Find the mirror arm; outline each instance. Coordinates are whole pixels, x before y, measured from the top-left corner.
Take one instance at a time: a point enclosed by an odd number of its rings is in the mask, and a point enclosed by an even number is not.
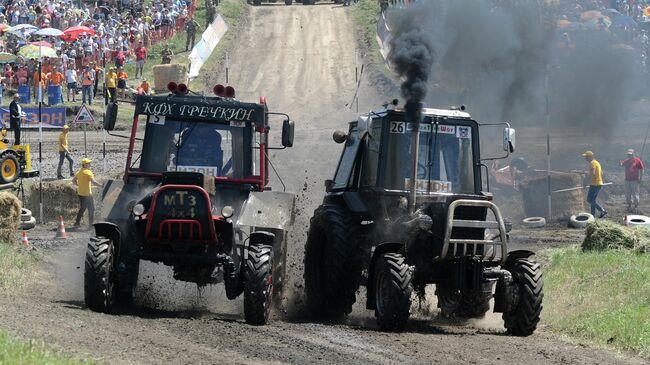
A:
[[[284,146],[280,147],[271,147],[267,146],[266,149],[269,150],[283,150],[287,148],[287,147]],[[259,147],[254,147],[255,149],[259,149]]]

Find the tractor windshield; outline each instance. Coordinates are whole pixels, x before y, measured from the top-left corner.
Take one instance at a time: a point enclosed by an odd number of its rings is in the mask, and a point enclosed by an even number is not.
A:
[[[140,171],[147,172],[182,171],[200,172],[208,176],[238,178],[243,178],[251,175],[251,154],[252,128],[250,123],[234,124],[218,124],[209,122],[165,120],[161,121],[159,117],[151,116],[147,122],[142,155],[140,159]]]
[[[445,120],[443,124],[434,124],[430,118],[426,118],[420,126],[420,132],[416,186],[419,193],[460,193],[475,194],[472,137],[473,139],[472,127],[468,125],[454,124],[452,120]],[[398,190],[409,190],[411,182],[411,137],[415,124],[400,121],[391,121],[389,127],[388,150],[389,161],[386,166],[387,170],[385,187]]]

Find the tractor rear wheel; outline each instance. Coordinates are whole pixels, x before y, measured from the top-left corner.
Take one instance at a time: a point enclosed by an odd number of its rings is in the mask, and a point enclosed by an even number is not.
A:
[[[269,319],[273,293],[273,275],[272,271],[273,263],[273,253],[272,246],[266,245],[257,245],[253,244],[249,246],[248,257],[244,271],[244,305],[245,319],[246,323],[253,325],[263,325],[267,323]]]
[[[340,319],[352,311],[352,306],[356,300],[356,293],[360,284],[362,265],[361,257],[362,253],[360,245],[359,224],[345,208],[330,203],[317,208],[311,220],[305,251],[304,266],[304,275],[307,307],[310,313],[318,318],[332,320]]]
[[[411,296],[413,290],[411,281],[412,279],[412,271],[401,254],[393,253],[386,253],[381,256],[375,266],[374,276],[375,280],[374,285],[376,298],[375,299],[376,305],[375,316],[380,329],[384,331],[399,331],[403,330],[407,323],[410,316]]]
[[[19,165],[18,158],[12,153],[4,153],[0,158],[0,182],[4,184],[8,183],[12,183],[18,179],[19,175]]]
[[[437,284],[436,290],[436,294],[438,301],[438,307],[440,308],[442,316],[448,318],[482,318],[490,308],[489,303],[492,297],[492,292],[476,290],[454,290],[448,287],[444,284]]]
[[[508,306],[508,310],[504,311],[503,316],[504,324],[509,333],[516,336],[526,336],[530,335],[535,331],[540,318],[544,293],[543,292],[543,275],[539,264],[530,258],[520,258],[515,260],[509,265],[505,267],[512,275],[518,291],[518,300],[515,306]]]
[[[84,277],[84,295],[86,306],[92,310],[98,312],[110,313],[113,307],[115,296],[114,284],[115,266],[115,249],[113,241],[107,238],[101,237],[91,237],[86,250]]]

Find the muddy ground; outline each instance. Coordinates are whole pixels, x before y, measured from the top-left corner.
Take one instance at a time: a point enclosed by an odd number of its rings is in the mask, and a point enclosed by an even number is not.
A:
[[[287,189],[298,194],[297,222],[291,236],[289,258],[291,281],[283,309],[276,312],[272,323],[262,327],[250,327],[243,322],[241,299],[227,302],[222,285],[199,290],[192,285],[172,281],[168,268],[152,264],[142,264],[135,310],[114,315],[97,314],[84,308],[82,280],[85,245],[90,232],[70,232],[67,241],[52,241],[54,224],[40,226],[30,234],[34,247],[44,253],[44,262],[20,293],[7,294],[0,297],[0,328],[22,337],[38,339],[68,352],[110,363],[175,363],[192,364],[269,363],[359,364],[364,363],[597,364],[642,364],[644,360],[560,338],[542,326],[532,337],[524,338],[505,336],[499,316],[490,315],[484,320],[465,323],[450,323],[436,318],[435,302],[427,302],[414,308],[416,314],[403,334],[378,332],[372,313],[358,305],[345,324],[310,323],[301,315],[302,263],[303,247],[308,220],[324,193],[322,181],[331,176],[341,148],[330,141],[332,129],[346,128],[346,122],[356,115],[356,107],[348,108],[355,90],[355,54],[357,44],[350,19],[344,7],[322,4],[318,6],[263,6],[252,9],[248,31],[238,37],[236,50],[231,56],[230,83],[238,87],[238,97],[244,100],[254,100],[265,94],[271,109],[288,113],[297,122],[296,140],[294,149],[274,152],[271,157]],[[548,229],[531,232],[517,227],[513,233],[513,246],[540,249],[580,242],[582,233],[567,230],[558,224]],[[89,144],[95,152],[96,170],[102,178],[118,174],[123,169],[126,140],[109,137],[109,157],[105,171],[100,157],[101,134],[88,132]],[[376,107],[388,98],[378,93],[368,80],[363,79],[358,109],[362,112]],[[46,138],[52,145],[45,153],[43,169],[47,178],[54,177],[56,158],[54,143],[55,133],[47,133]],[[81,155],[82,133],[74,132],[70,139],[77,156]],[[207,85],[223,80],[223,73],[203,77]],[[273,176],[273,189],[281,189],[278,178]],[[362,290],[359,301],[366,297]]]

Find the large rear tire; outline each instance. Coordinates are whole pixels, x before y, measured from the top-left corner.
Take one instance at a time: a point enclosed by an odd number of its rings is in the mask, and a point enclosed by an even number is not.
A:
[[[438,284],[436,287],[436,294],[438,301],[438,307],[440,308],[442,316],[448,318],[483,318],[490,307],[489,303],[492,297],[492,292],[476,290],[454,290],[449,288],[444,284]]]
[[[115,248],[112,240],[102,237],[91,237],[87,247],[85,259],[84,282],[84,297],[86,306],[92,310],[98,312],[111,313],[115,298],[114,282],[115,264]]]
[[[375,280],[374,284],[376,299],[376,305],[375,316],[380,329],[384,331],[402,331],[405,327],[410,316],[411,296],[413,290],[411,281],[412,279],[412,271],[401,254],[393,253],[382,254],[375,266],[374,275]]]
[[[246,323],[253,325],[263,325],[267,323],[269,319],[273,293],[273,275],[272,271],[273,263],[273,251],[271,246],[267,245],[250,245],[248,252],[248,257],[244,271],[244,305],[245,319]]]
[[[311,220],[305,251],[304,268],[304,273],[307,308],[312,315],[320,319],[337,320],[350,313],[356,300],[356,293],[360,284],[362,263],[361,259],[362,251],[360,246],[359,225],[352,215],[344,208],[337,205],[326,204],[317,208]]]
[[[518,291],[518,300],[517,304],[503,313],[504,324],[509,333],[516,336],[527,336],[532,334],[536,329],[542,309],[543,294],[543,277],[540,265],[530,258],[520,258],[515,260],[504,269],[511,272]]]
[[[18,158],[10,151],[9,153],[5,153],[0,156],[0,182],[4,184],[12,183],[18,179],[19,175],[19,166]]]

